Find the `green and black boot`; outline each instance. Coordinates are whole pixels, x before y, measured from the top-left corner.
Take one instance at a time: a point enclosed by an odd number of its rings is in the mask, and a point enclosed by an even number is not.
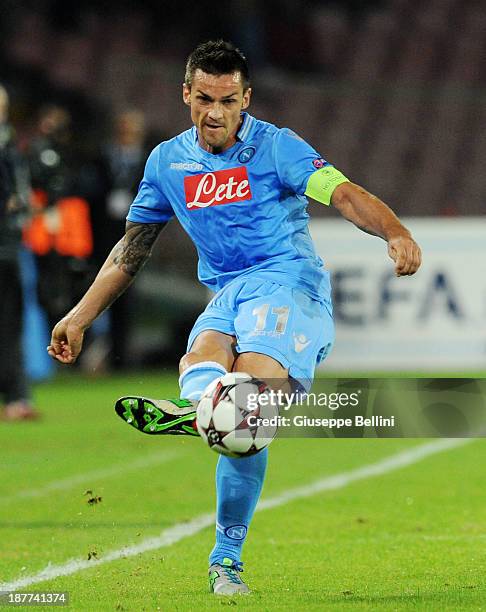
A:
[[[199,436],[196,425],[196,412],[197,402],[183,399],[168,399],[156,400],[143,397],[131,396],[119,398],[115,405],[115,411],[124,421],[141,432],[152,435],[162,435],[166,434],[177,435],[186,435]]]

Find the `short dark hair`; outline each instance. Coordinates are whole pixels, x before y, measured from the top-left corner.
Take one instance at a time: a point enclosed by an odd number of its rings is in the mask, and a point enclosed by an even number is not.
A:
[[[190,87],[195,71],[199,69],[208,74],[217,75],[231,74],[235,72],[240,72],[242,78],[243,88],[245,91],[250,85],[250,81],[248,64],[246,58],[242,52],[236,47],[232,43],[221,40],[203,42],[197,46],[189,56],[186,66],[185,79],[186,85]]]

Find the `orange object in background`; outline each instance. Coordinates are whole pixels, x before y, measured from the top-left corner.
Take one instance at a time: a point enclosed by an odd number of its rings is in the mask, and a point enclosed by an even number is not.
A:
[[[45,255],[52,249],[52,239],[47,227],[43,214],[48,202],[48,197],[46,192],[39,189],[32,190],[31,202],[31,206],[33,214],[32,218],[23,226],[23,242],[31,251],[37,255]]]
[[[93,252],[93,239],[89,205],[85,199],[78,197],[68,197],[60,199],[51,207],[47,207],[47,197],[43,191],[35,190],[33,201],[34,216],[24,229],[23,236],[24,243],[37,255],[46,255],[49,251],[54,250],[61,255],[82,258],[88,258]]]
[[[85,258],[91,255],[93,250],[93,241],[89,207],[88,203],[84,199],[77,197],[70,197],[61,199],[57,202],[56,206],[58,210],[60,223],[58,232],[55,236],[55,248],[60,255]]]

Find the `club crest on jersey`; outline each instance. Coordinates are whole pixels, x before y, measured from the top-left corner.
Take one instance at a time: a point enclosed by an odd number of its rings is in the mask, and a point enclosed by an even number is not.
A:
[[[255,147],[250,146],[243,149],[238,155],[238,160],[242,163],[247,163],[254,155],[256,151]]]
[[[192,210],[214,206],[234,203],[252,199],[252,195],[246,167],[242,166],[240,167],[184,177],[184,185],[187,209]]]

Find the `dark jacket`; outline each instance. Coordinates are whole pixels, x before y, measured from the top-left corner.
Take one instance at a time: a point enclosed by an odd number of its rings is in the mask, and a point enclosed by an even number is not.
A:
[[[16,146],[14,129],[8,124],[0,124],[0,259],[9,259],[16,258],[21,242],[21,229],[29,212],[29,199],[30,191],[28,167],[20,155]],[[15,205],[13,209],[8,209],[8,204],[12,197],[15,196]]]

